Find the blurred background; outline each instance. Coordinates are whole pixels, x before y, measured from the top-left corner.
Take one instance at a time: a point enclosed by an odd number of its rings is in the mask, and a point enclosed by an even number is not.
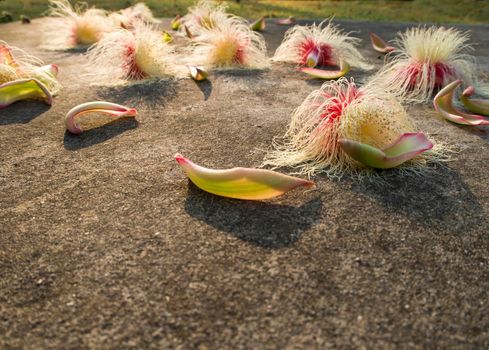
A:
[[[229,5],[229,12],[248,18],[256,18],[261,16],[280,17],[294,16],[296,18],[324,18],[334,16],[340,19],[350,19],[380,21],[395,21],[445,23],[489,24],[489,0],[330,0],[318,1],[234,0],[226,1]],[[0,0],[0,11],[3,21],[18,20],[22,14],[33,18],[41,16],[46,12],[48,5],[48,0]],[[156,17],[173,17],[178,14],[184,14],[187,8],[193,4],[193,0],[148,0],[144,1],[151,9]],[[86,0],[89,5],[110,10],[116,10],[130,6],[141,1],[133,0]]]

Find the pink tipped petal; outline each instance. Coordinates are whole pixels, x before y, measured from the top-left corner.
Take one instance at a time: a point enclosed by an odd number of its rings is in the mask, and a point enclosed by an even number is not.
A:
[[[79,134],[84,131],[76,124],[75,118],[88,113],[103,113],[111,115],[117,117],[126,116],[135,117],[137,114],[137,110],[133,108],[129,108],[118,104],[102,101],[97,101],[93,102],[89,102],[81,104],[71,109],[67,114],[65,118],[65,123],[67,130],[73,134]]]
[[[188,177],[196,186],[205,191],[219,196],[247,200],[260,200],[272,198],[283,194],[291,190],[302,186],[310,188],[314,186],[313,182],[268,170],[247,168],[235,168],[224,170],[217,170],[205,168],[194,163],[178,154],[174,157],[182,167]]]
[[[386,169],[395,167],[403,163],[432,148],[433,144],[429,141],[423,133],[404,133],[394,142],[383,149],[379,149],[369,145],[355,141],[346,139],[340,139],[339,142],[342,148],[350,157],[367,166],[382,169]]]
[[[181,17],[182,16],[178,15],[171,21],[171,26],[172,30],[178,30],[180,28],[181,24]]]
[[[475,92],[474,86],[470,86],[465,89],[460,98],[465,108],[474,113],[483,114],[481,115],[489,116],[489,99],[480,99],[470,98]]]
[[[350,67],[348,63],[344,61],[340,61],[340,65],[339,70],[326,70],[308,67],[306,68],[301,68],[300,70],[305,73],[315,78],[328,80],[340,78],[348,73],[350,69]]]
[[[291,25],[295,23],[295,21],[294,17],[291,16],[285,19],[277,19],[275,22],[276,24],[281,25]]]
[[[482,116],[474,114],[469,114],[462,112],[456,108],[453,104],[453,95],[455,90],[462,82],[461,80],[457,80],[449,84],[439,91],[435,97],[433,102],[434,106],[438,113],[451,122],[463,125],[480,126],[485,125],[489,125],[489,121]]]
[[[48,73],[54,78],[56,78],[58,74],[59,70],[59,69],[58,65],[54,64],[50,64],[37,68],[35,71],[35,73]]]
[[[266,26],[266,22],[264,17],[261,17],[250,25],[250,28],[254,31],[260,31],[258,32],[265,30]]]
[[[52,96],[47,87],[39,80],[33,78],[31,79],[25,79],[8,82],[0,85],[0,110],[17,101],[27,99],[39,99],[44,101],[48,105],[52,105]]]
[[[374,33],[370,31],[370,36],[372,47],[373,47],[375,51],[385,54],[393,51],[397,48],[388,45],[383,39]]]
[[[208,73],[203,67],[197,66],[188,66],[190,73],[190,74],[193,79],[197,81],[201,81],[206,79],[208,75]]]

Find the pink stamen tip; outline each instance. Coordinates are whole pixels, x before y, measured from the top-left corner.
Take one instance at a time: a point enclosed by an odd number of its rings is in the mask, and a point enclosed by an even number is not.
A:
[[[467,87],[463,92],[462,95],[465,96],[472,96],[475,92],[475,88],[472,86]]]
[[[185,164],[187,161],[187,159],[181,155],[180,154],[176,154],[174,157],[176,161],[180,164]]]

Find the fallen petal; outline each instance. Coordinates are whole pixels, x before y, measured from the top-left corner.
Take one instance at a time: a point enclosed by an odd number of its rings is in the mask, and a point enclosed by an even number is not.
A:
[[[7,45],[1,44],[0,45],[0,64],[4,64],[12,67],[17,69],[19,66],[15,60],[12,53],[10,49]]]
[[[388,45],[383,39],[374,33],[370,31],[370,36],[372,47],[373,47],[375,51],[385,54],[393,51],[397,48]]]
[[[186,25],[184,25],[184,29],[186,34],[189,39],[193,39],[194,37],[190,30],[189,29]]]
[[[263,17],[261,17],[250,25],[250,28],[254,31],[260,31],[258,32],[265,30],[266,26],[265,18]]]
[[[181,22],[181,17],[182,16],[178,15],[171,21],[171,26],[172,30],[178,30],[180,28]]]
[[[395,167],[432,148],[433,144],[429,141],[423,133],[404,133],[397,140],[390,145],[382,149],[377,148],[370,145],[347,139],[340,139],[339,142],[343,150],[351,157],[361,163],[370,167],[382,169],[386,169]]]
[[[291,16],[286,19],[277,19],[275,22],[276,24],[281,25],[291,25],[295,23],[295,21],[294,17]]]
[[[465,89],[460,98],[460,99],[465,107],[472,112],[484,115],[489,116],[489,99],[480,99],[470,98],[475,92],[474,86],[470,86]]]
[[[67,130],[73,134],[79,134],[84,131],[76,124],[75,119],[77,117],[87,113],[105,113],[117,117],[126,116],[135,117],[137,114],[137,110],[134,108],[129,108],[118,104],[102,101],[97,101],[93,102],[89,102],[81,104],[71,109],[67,114],[65,118],[65,123]]]
[[[208,75],[208,73],[203,67],[199,66],[188,66],[190,73],[191,77],[195,80],[197,81],[201,81],[206,79]]]
[[[489,125],[489,121],[482,116],[474,114],[468,114],[461,111],[456,108],[453,104],[453,96],[455,89],[463,82],[460,80],[456,80],[446,86],[436,94],[433,103],[435,108],[441,116],[454,123],[465,125],[470,125],[474,126],[483,125]]]
[[[47,87],[43,83],[36,79],[29,79],[17,80],[5,83],[0,86],[0,109],[4,108],[13,103],[20,100],[29,99],[41,99],[48,105],[52,105],[52,96]]]
[[[173,41],[173,39],[172,35],[165,31],[163,31],[162,35],[163,41],[168,43],[172,41]]]
[[[300,68],[301,71],[315,78],[328,80],[340,78],[348,73],[350,69],[350,67],[348,63],[342,60],[341,62],[340,60],[340,65],[339,70],[325,70],[314,68],[309,67],[305,68]]]
[[[195,164],[181,155],[177,154],[175,158],[182,167],[189,179],[198,187],[207,192],[220,196],[238,199],[251,200],[259,200],[272,198],[283,194],[295,188],[303,186],[310,188],[314,186],[314,182],[286,175],[273,171],[261,169],[245,168],[235,168],[224,170],[217,170],[205,168]]]
[[[58,74],[59,69],[58,65],[54,64],[50,64],[37,68],[34,72],[35,76],[37,72],[38,73],[48,73],[54,78],[56,78]]]

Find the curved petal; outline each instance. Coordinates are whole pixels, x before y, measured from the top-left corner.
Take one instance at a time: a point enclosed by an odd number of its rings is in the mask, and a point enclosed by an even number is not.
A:
[[[453,96],[455,89],[463,82],[460,80],[456,80],[446,86],[436,94],[433,103],[436,110],[446,119],[454,123],[465,125],[470,125],[474,126],[483,125],[489,125],[489,121],[482,116],[473,114],[464,113],[454,107],[453,102]]]
[[[124,116],[128,116],[135,117],[137,114],[137,110],[133,108],[129,108],[118,104],[102,101],[95,101],[81,104],[73,108],[69,111],[65,117],[65,123],[67,130],[73,134],[79,134],[84,131],[76,124],[75,118],[84,114],[89,113],[105,113],[117,117]]]
[[[489,116],[489,99],[478,99],[470,98],[475,92],[474,86],[470,86],[465,89],[460,98],[465,108],[472,112],[484,115]]]
[[[283,194],[295,188],[303,186],[308,187],[313,187],[314,183],[310,181],[282,174],[272,171],[263,169],[241,168],[235,168],[224,170],[217,170],[205,168],[194,163],[178,154],[174,157],[182,167],[189,179],[198,187],[207,192],[217,195],[231,198],[247,200],[259,200],[272,198]]]
[[[163,31],[162,33],[162,37],[163,41],[168,43],[172,41],[173,41],[173,39],[172,35],[167,32],[168,31]]]
[[[395,167],[432,148],[433,144],[429,141],[423,133],[404,133],[394,142],[383,149],[379,149],[369,145],[355,141],[346,139],[340,139],[339,141],[342,148],[349,156],[363,164],[374,168],[385,169]]]
[[[375,51],[385,54],[393,51],[397,48],[388,45],[381,37],[372,32],[369,33],[370,37],[372,46],[373,47]]]
[[[263,17],[261,17],[250,25],[251,30],[256,31],[260,31],[258,32],[265,30],[266,26],[265,18]]]
[[[275,22],[276,24],[281,25],[291,25],[295,23],[295,21],[294,17],[290,16],[288,18],[284,19],[277,19]]]
[[[39,80],[33,78],[31,79],[25,79],[8,82],[0,85],[0,110],[17,101],[27,99],[41,99],[48,105],[52,105],[52,96],[47,87]]]
[[[186,25],[183,26],[187,37],[190,39],[193,39],[194,37],[194,36]]]
[[[350,69],[350,67],[348,63],[342,60],[341,59],[339,70],[325,70],[314,68],[309,67],[305,68],[300,68],[301,71],[315,78],[328,80],[340,78],[348,73]]]
[[[203,67],[199,66],[188,66],[190,73],[191,77],[195,80],[197,81],[201,81],[206,79],[208,75],[208,73]]]
[[[178,15],[171,21],[171,26],[172,30],[178,30],[180,28],[181,24],[181,17],[182,16]]]

